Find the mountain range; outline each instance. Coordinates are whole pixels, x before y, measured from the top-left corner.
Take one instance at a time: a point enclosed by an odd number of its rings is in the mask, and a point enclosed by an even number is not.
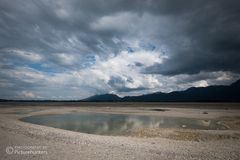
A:
[[[137,96],[130,96],[122,97],[122,98],[114,94],[107,94],[91,96],[91,97],[82,100],[80,101],[91,102],[240,102],[240,80],[239,80],[228,86],[220,85],[219,85],[204,87],[192,87],[186,90],[182,91],[175,91],[168,93],[158,92],[150,94],[143,95]]]

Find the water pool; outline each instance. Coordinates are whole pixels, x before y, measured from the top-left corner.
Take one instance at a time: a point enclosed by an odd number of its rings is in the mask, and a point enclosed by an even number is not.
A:
[[[222,130],[226,129],[223,125],[218,124],[216,120],[206,119],[185,118],[173,117],[148,116],[144,115],[138,115],[118,114],[96,113],[84,113],[80,112],[78,113],[74,113],[54,115],[46,115],[26,117],[21,119],[22,121],[31,123],[36,124],[48,126],[68,130],[91,134],[110,135],[121,135],[122,133],[136,129],[147,128],[185,128],[192,129],[215,130]]]

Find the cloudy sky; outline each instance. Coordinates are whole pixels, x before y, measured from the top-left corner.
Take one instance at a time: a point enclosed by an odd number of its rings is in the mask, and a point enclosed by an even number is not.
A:
[[[196,87],[223,84],[229,84],[240,78],[240,0],[234,0],[113,0],[0,0],[0,98],[9,99],[81,99],[95,94],[112,93],[122,96],[129,95],[137,95],[155,92],[170,92],[176,90],[183,90],[192,86]]]

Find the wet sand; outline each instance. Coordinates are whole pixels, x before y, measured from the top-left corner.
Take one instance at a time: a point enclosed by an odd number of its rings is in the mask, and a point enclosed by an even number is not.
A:
[[[8,103],[0,103],[0,154],[3,159],[94,159],[98,160],[113,159],[134,159],[138,160],[145,159],[154,159],[158,160],[179,159],[179,160],[186,159],[230,159],[234,160],[240,159],[240,104],[173,104],[169,103],[163,104],[156,103],[152,104],[137,103],[131,104],[132,103],[123,104],[111,103],[97,104],[93,103],[85,104],[70,103],[40,104],[24,103],[20,104]],[[166,129],[143,129],[137,130],[122,136],[105,136],[81,133],[44,126],[32,124],[20,121],[19,119],[24,117],[37,115],[56,114],[75,113],[78,112],[92,112],[109,113],[162,116],[175,117],[217,119],[220,123],[228,128],[227,130],[206,130],[176,129],[172,128]],[[6,153],[6,148],[9,147],[21,146],[44,146],[44,154],[32,154]]]

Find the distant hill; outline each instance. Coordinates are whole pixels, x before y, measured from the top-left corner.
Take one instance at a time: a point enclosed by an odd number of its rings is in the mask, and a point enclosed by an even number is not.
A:
[[[240,80],[239,80],[229,86],[220,85],[216,86],[200,87],[193,87],[188,89],[184,91],[176,91],[168,93],[157,92],[155,93],[137,96],[128,96],[121,98],[116,95],[112,94],[96,95],[83,100],[83,101],[102,102],[240,102]]]
[[[108,102],[121,101],[121,98],[116,95],[112,94],[105,94],[101,95],[97,95],[81,100],[84,101],[88,101],[101,102],[103,101],[106,102],[104,101]]]

